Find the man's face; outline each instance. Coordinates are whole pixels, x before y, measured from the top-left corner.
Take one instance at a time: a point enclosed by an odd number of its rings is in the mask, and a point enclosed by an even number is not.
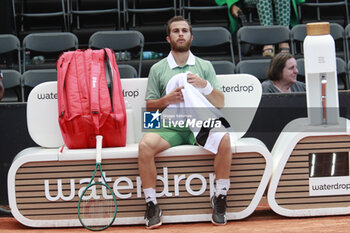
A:
[[[171,30],[170,31],[170,36],[167,37],[167,41],[170,43],[171,47],[172,50],[176,52],[185,52],[189,50],[190,48],[193,37],[190,31],[190,28],[186,21],[178,21],[174,22],[170,25]]]

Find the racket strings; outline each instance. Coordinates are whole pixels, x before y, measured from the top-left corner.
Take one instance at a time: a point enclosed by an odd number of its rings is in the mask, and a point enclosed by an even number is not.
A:
[[[102,227],[110,225],[114,219],[116,212],[116,204],[112,194],[111,190],[106,187],[103,183],[95,183],[86,189],[81,198],[79,211],[80,215],[80,219],[85,226],[92,229],[98,229]]]

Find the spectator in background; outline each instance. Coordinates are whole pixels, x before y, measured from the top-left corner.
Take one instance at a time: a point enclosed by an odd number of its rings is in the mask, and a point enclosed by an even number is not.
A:
[[[298,22],[297,4],[305,2],[305,0],[216,0],[217,5],[222,5],[227,4],[229,11],[230,29],[233,34],[237,29],[237,20],[238,14],[241,10],[242,4],[256,4],[260,22],[260,24],[265,26],[269,26],[274,24],[273,12],[273,8],[275,9],[276,23],[283,26],[288,27],[296,25]],[[267,56],[272,57],[275,55],[275,49],[273,45],[265,45],[263,48],[263,56]],[[286,53],[290,52],[289,43],[280,43],[279,46],[279,52]]]
[[[238,22],[237,20],[239,16],[239,13],[242,13],[242,8],[244,7],[244,3],[247,1],[258,1],[256,0],[215,0],[216,4],[221,6],[226,4],[228,9],[228,13],[230,24],[229,28],[231,32],[231,33],[235,33],[237,31],[238,27]]]
[[[292,22],[291,17],[292,19],[291,2],[293,6],[296,19],[292,18],[296,21],[297,17],[296,4],[305,0],[257,0],[257,8],[260,21],[260,24],[264,26],[270,26],[274,24],[273,11],[273,7],[275,10],[276,24],[284,26],[289,28]],[[263,48],[263,56],[267,56],[272,57],[275,55],[275,49],[273,45],[265,45]],[[289,43],[279,43],[279,53],[290,53]],[[297,22],[293,22],[293,24],[295,23]]]
[[[279,53],[272,59],[269,65],[267,72],[267,76],[269,79],[264,81],[262,84],[263,93],[282,93],[301,92],[305,92],[306,90],[305,84],[303,82],[297,81],[297,77],[298,73],[297,64],[295,58],[291,54],[287,53]]]
[[[0,102],[4,94],[4,93],[5,89],[4,91],[3,81],[2,83],[3,75],[1,71],[0,72]]]

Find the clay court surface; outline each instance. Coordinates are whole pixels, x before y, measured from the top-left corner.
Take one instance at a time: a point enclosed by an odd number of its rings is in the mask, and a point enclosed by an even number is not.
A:
[[[299,233],[320,232],[350,232],[350,216],[309,217],[305,218],[289,218],[278,215],[271,210],[267,205],[260,205],[254,213],[248,217],[242,220],[233,221],[229,221],[227,225],[223,226],[215,226],[208,222],[204,223],[169,224],[165,224],[159,228],[154,230],[146,230],[143,225],[131,226],[112,226],[103,232],[134,233],[139,233],[144,232],[153,233],[230,233],[245,232],[249,233],[260,232],[264,233],[271,232],[295,232]],[[92,232],[83,228],[75,228],[35,229],[24,226],[15,219],[11,217],[0,217],[0,233],[14,233],[18,232],[29,233],[47,233],[54,233],[58,232],[63,233]]]

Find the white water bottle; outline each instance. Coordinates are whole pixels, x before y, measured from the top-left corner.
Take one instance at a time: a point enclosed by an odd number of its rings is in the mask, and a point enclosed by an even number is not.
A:
[[[330,124],[337,124],[339,116],[338,87],[337,81],[336,60],[335,43],[333,38],[330,34],[330,25],[326,22],[322,22],[318,23],[311,23],[307,24],[307,35],[304,41],[304,60],[307,95],[308,116],[311,125]]]

